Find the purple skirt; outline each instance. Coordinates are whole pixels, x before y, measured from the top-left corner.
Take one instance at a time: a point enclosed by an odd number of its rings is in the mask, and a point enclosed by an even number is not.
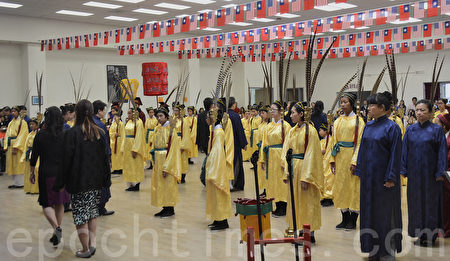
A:
[[[57,192],[53,191],[53,187],[56,179],[56,177],[46,177],[44,182],[40,182],[39,185],[39,198],[38,200],[40,205],[44,207],[51,207],[56,205],[65,204],[70,202],[70,197],[69,193],[65,190],[61,192]]]

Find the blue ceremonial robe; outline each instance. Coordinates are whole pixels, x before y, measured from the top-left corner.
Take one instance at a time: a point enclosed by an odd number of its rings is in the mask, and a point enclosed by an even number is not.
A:
[[[101,215],[105,213],[106,211],[105,205],[108,202],[111,197],[110,188],[108,187],[104,187],[103,189],[102,187],[101,197],[99,207],[99,211]],[[111,155],[111,151],[109,143],[109,133],[105,125],[100,119],[100,118],[95,115],[93,117],[94,123],[104,131],[107,138],[106,140],[107,142],[108,157],[109,159]]]
[[[361,181],[360,192],[360,226],[361,232],[360,239],[362,252],[367,253],[374,251],[373,247],[379,247],[378,253],[370,253],[381,257],[388,255],[394,255],[394,251],[401,252],[401,242],[402,238],[401,231],[402,227],[401,208],[400,177],[401,140],[402,138],[401,131],[397,124],[387,118],[385,115],[377,119],[367,123],[362,136],[355,174],[360,177]],[[385,247],[385,241],[389,232],[393,233],[394,229],[399,229],[392,238],[390,249]],[[394,181],[395,185],[391,188],[384,187],[384,183],[389,180]],[[376,232],[377,237],[369,233],[368,230]]]
[[[243,167],[242,150],[248,143],[245,134],[243,126],[239,115],[230,109],[229,108],[228,113],[229,117],[232,123],[234,142],[234,161],[233,159],[234,175],[233,188],[240,190],[244,190],[244,172]]]
[[[408,217],[408,234],[412,237],[419,236],[421,230],[426,229],[435,230],[443,227],[442,207],[443,199],[442,181],[436,181],[436,178],[445,175],[447,167],[447,155],[446,140],[442,128],[438,125],[428,121],[423,124],[417,123],[410,126],[406,131],[403,142],[402,165],[401,174],[408,178],[407,189]]]

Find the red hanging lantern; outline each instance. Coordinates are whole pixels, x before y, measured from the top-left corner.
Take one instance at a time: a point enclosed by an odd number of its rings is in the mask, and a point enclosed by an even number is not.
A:
[[[163,62],[153,62],[151,63],[143,63],[142,66],[143,85],[144,91],[144,96],[149,96],[168,95],[168,68],[167,63]]]

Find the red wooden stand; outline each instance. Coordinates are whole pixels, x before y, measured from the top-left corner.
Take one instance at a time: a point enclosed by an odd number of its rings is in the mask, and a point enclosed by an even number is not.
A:
[[[285,238],[265,239],[261,240],[259,239],[255,239],[254,227],[247,227],[247,261],[255,261],[255,253],[254,248],[255,244],[264,245],[272,244],[287,243],[303,243],[303,252],[304,256],[303,261],[311,261],[311,238],[310,225],[306,224],[303,227],[303,237],[299,237],[295,238],[291,237]]]

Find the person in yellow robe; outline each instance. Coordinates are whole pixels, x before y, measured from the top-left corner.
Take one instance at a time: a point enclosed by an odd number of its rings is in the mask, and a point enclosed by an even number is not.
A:
[[[6,173],[13,177],[14,184],[9,186],[10,189],[23,188],[24,184],[25,163],[21,162],[22,154],[26,152],[23,150],[26,140],[28,133],[28,126],[26,122],[21,115],[20,117],[19,114],[20,108],[16,106],[11,109],[11,113],[13,117],[8,125],[4,140],[4,150],[6,150]]]
[[[150,117],[146,118],[145,125],[145,134],[146,152],[146,160],[152,160],[149,152],[150,152],[152,146],[151,141],[153,140],[154,130],[158,123],[158,121],[156,117],[155,116],[155,111],[153,107],[148,107],[146,109],[149,116]],[[147,169],[152,169],[152,165],[151,161],[150,161],[150,165]]]
[[[35,180],[37,181],[33,184],[31,183],[30,178],[30,161],[32,152],[33,142],[39,127],[37,118],[31,118],[29,124],[31,131],[28,135],[25,143],[23,149],[24,153],[22,155],[21,162],[23,162],[25,167],[24,178],[24,191],[28,194],[39,194],[38,175],[38,171],[36,171]],[[36,165],[35,168],[37,170],[39,166],[39,159]]]
[[[292,107],[290,116],[292,120],[296,125],[290,130],[283,145],[282,159],[284,163],[283,167],[286,174],[289,175],[286,154],[289,149],[292,149],[292,163],[294,198],[296,213],[296,224],[300,227],[304,224],[309,224],[311,227],[311,242],[315,243],[314,231],[319,230],[321,226],[321,207],[320,203],[324,180],[323,173],[323,161],[320,143],[315,126],[304,121],[304,104],[298,102]],[[293,223],[291,205],[291,196],[289,191],[288,209],[286,219],[292,229]],[[284,177],[286,183],[289,181],[288,175]]]
[[[332,149],[330,145],[331,141],[331,136],[327,131],[328,127],[322,124],[319,129],[319,135],[322,139],[320,141],[323,158],[323,164],[324,184],[324,188],[322,196],[321,205],[324,207],[333,206],[332,194],[332,190],[334,181],[334,176],[331,170],[330,161],[331,153]]]
[[[261,124],[262,120],[259,114],[258,110],[258,106],[255,105],[251,107],[250,115],[251,113],[250,124],[250,136],[248,140],[249,145],[250,145],[248,150],[247,148],[247,150],[251,157],[256,150],[258,150],[258,149],[257,145],[259,141],[258,138],[258,133],[259,125]]]
[[[189,131],[189,126],[187,121],[184,115],[184,105],[176,105],[173,109],[174,116],[177,120],[175,128],[180,143],[181,155],[182,172],[180,184],[185,184],[185,178],[189,168],[188,164],[188,160],[191,153],[192,142]]]
[[[448,100],[444,98],[440,98],[437,102],[436,105],[437,103],[438,110],[436,110],[434,114],[434,118],[433,122],[435,122],[435,124],[437,120],[437,116],[442,115],[448,114],[449,113],[446,107]]]
[[[228,115],[224,114],[222,121],[222,129],[224,130],[225,138],[224,143],[225,141],[225,148],[226,170],[226,175],[230,177],[230,188],[232,188],[232,184],[234,179],[234,142],[234,136],[232,122]],[[218,109],[225,113],[226,109],[226,98],[221,97],[218,101],[217,105]],[[213,126],[211,123],[210,128],[210,133],[214,132],[213,131]],[[206,164],[206,157],[205,159],[205,166]],[[226,117],[226,122],[225,120]]]
[[[359,214],[360,206],[360,180],[358,176],[354,175],[358,155],[359,147],[364,127],[364,122],[362,117],[358,116],[354,113],[354,107],[356,95],[349,93],[344,93],[340,99],[340,106],[343,113],[335,121],[333,125],[331,144],[332,150],[330,160],[331,171],[335,176],[332,192],[333,200],[335,207],[341,210],[342,216],[342,222],[336,226],[336,229],[342,229],[351,230],[356,229],[356,222]],[[358,126],[356,123],[358,119]]]
[[[121,149],[125,140],[125,124],[121,120],[121,112],[119,112],[117,108],[113,107],[111,110],[113,115],[113,121],[111,124],[109,131],[110,140],[111,158],[111,166],[112,174],[122,174],[124,157],[123,156],[123,152]]]
[[[261,122],[256,133],[256,137],[255,142],[256,142],[257,150],[261,151],[263,136],[268,125],[269,125],[270,119],[269,114],[270,106],[261,106],[259,109],[260,119],[261,117]],[[263,191],[261,195],[266,195],[267,182],[266,177],[266,172],[262,170],[261,165],[262,164],[257,164],[258,168],[258,182],[260,191]]]
[[[241,120],[244,130],[246,139],[248,143],[250,142],[251,130],[251,126],[250,121],[251,119],[249,110],[244,112],[244,116]],[[244,162],[249,160],[252,154],[251,149],[250,151],[249,146],[246,150],[242,150],[242,157]]]
[[[266,193],[268,198],[275,198],[276,209],[272,214],[276,217],[285,216],[288,197],[288,187],[284,182],[285,176],[282,167],[282,161],[281,157],[283,145],[291,128],[290,124],[282,119],[283,111],[283,104],[279,101],[275,101],[271,106],[271,115],[273,120],[267,127],[264,133],[259,158],[262,170],[266,173],[267,186]]]
[[[230,191],[230,182],[234,177],[231,172],[222,171],[227,168],[225,145],[225,133],[221,125],[223,114],[222,110],[214,109],[208,113],[207,121],[209,125],[214,126],[211,133],[208,146],[208,154],[205,167],[206,191],[206,218],[214,221],[208,226],[212,230],[221,230],[229,227],[227,219],[233,216]]]
[[[144,125],[141,119],[137,115],[136,111],[132,108],[128,110],[128,115],[127,122],[125,126],[125,137],[121,150],[123,154],[123,177],[125,182],[127,182],[127,187],[126,191],[139,191],[140,187],[140,182],[144,181],[144,166],[145,154],[146,150],[145,148]]]
[[[176,130],[170,125],[169,118],[169,114],[166,108],[162,107],[157,112],[157,118],[159,123],[155,128],[151,143],[152,145],[150,155],[152,156],[153,166],[151,193],[151,205],[157,207],[161,207],[164,208],[153,216],[159,217],[167,217],[175,215],[174,207],[179,201],[178,187],[177,183],[181,180],[181,160],[180,139],[178,139]]]
[[[196,143],[197,131],[197,118],[195,114],[195,109],[193,106],[189,106],[188,109],[188,115],[186,118],[187,125],[189,126],[189,130],[191,141],[191,146],[192,144],[190,157],[188,161],[189,164],[194,164],[194,162],[190,159],[193,158],[197,158],[198,156],[198,147]]]

